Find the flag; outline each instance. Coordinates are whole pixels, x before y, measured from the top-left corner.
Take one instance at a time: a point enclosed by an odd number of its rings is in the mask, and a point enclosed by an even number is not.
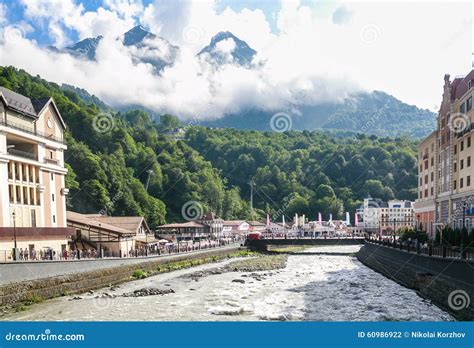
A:
[[[330,214],[329,217],[329,221],[333,222],[332,221],[332,214]]]
[[[282,223],[285,228],[285,216],[283,213],[282,218]]]
[[[349,212],[346,212],[346,224],[349,225],[350,225],[350,216]]]
[[[267,214],[267,218],[266,222],[267,228],[270,224],[270,218],[268,212]]]
[[[322,215],[320,211],[318,214],[318,220],[320,225],[322,225]]]
[[[354,215],[355,219],[355,226],[359,225],[358,224],[358,216],[356,211]]]

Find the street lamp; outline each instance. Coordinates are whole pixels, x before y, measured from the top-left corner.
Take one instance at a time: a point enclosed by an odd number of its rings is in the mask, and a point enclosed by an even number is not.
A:
[[[102,254],[101,237],[101,223],[99,223],[98,226],[99,226],[98,235],[98,244],[99,254],[99,258],[102,258],[103,255]]]
[[[150,179],[151,175],[152,175],[154,174],[153,170],[149,169],[150,170],[147,170],[148,175],[145,187],[145,190],[148,191],[149,183],[150,183]]]
[[[13,259],[15,261],[17,261],[17,244],[16,227],[16,215],[14,211],[12,214],[13,218],[13,222],[14,242]]]

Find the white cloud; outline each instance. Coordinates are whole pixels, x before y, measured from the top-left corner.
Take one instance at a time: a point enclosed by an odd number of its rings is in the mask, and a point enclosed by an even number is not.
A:
[[[3,25],[8,22],[7,17],[7,6],[5,4],[1,3],[0,4],[0,25]]]
[[[55,82],[73,84],[86,89],[113,105],[141,104],[158,112],[172,112],[183,118],[197,117],[219,117],[224,114],[244,110],[255,105],[270,110],[281,111],[301,103],[313,104],[328,101],[340,101],[355,91],[377,89],[386,91],[407,102],[432,109],[439,103],[443,74],[449,72],[453,75],[466,74],[470,70],[471,34],[462,24],[471,23],[469,4],[412,4],[344,3],[325,5],[322,9],[302,6],[297,2],[284,2],[276,18],[279,34],[273,34],[262,10],[249,10],[235,11],[229,8],[217,14],[213,2],[189,1],[171,2],[160,0],[145,7],[139,2],[120,0],[108,0],[95,12],[86,12],[82,6],[71,0],[51,0],[41,1],[23,0],[29,19],[42,21],[55,30],[53,34],[57,43],[68,41],[64,35],[66,27],[77,31],[81,38],[105,34],[97,50],[97,62],[78,60],[64,54],[54,54],[38,47],[34,42],[23,39],[3,43],[0,47],[0,64],[16,66]],[[230,31],[257,50],[257,68],[250,70],[230,64],[217,69],[206,61],[196,57],[196,53],[210,42],[211,37],[219,31]],[[165,69],[160,76],[154,74],[150,64],[136,64],[131,56],[170,58],[166,45],[160,39],[149,41],[149,48],[124,47],[117,37],[138,23],[138,16],[143,24],[172,43],[180,45],[180,53],[174,65]],[[218,48],[229,54],[236,44],[232,40],[222,42]]]

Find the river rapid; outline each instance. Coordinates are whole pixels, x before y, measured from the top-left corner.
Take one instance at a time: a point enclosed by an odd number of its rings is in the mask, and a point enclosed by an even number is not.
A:
[[[191,276],[194,272],[214,269],[233,261],[225,261],[172,272],[126,283],[114,288],[106,288],[90,293],[53,299],[30,307],[25,311],[7,315],[1,320],[90,321],[253,321],[269,320],[290,321],[438,321],[455,320],[452,316],[410,290],[385,277],[362,264],[353,256],[329,255],[315,255],[314,252],[346,252],[357,251],[360,246],[336,246],[332,247],[318,247],[305,250],[306,255],[290,255],[285,269],[257,272],[232,272],[208,275],[197,278]],[[174,293],[141,297],[121,297],[125,294],[143,288],[173,289]]]

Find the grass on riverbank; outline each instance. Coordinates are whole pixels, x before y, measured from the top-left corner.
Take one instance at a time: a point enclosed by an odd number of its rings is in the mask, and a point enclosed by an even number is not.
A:
[[[286,255],[267,255],[261,254],[257,257],[248,259],[234,261],[224,267],[225,270],[231,272],[247,272],[266,271],[285,268],[288,256]]]

